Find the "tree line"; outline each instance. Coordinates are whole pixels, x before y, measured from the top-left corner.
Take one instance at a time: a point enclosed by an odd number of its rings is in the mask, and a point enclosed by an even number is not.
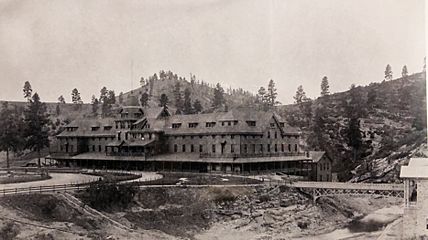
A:
[[[49,129],[48,125],[50,122],[45,103],[41,102],[40,97],[36,91],[33,95],[31,85],[27,80],[24,84],[23,91],[24,97],[27,101],[27,104],[24,110],[19,109],[17,106],[11,107],[6,100],[3,104],[0,113],[0,150],[5,151],[7,168],[10,168],[9,156],[10,152],[18,152],[27,149],[37,152],[38,156],[38,166],[40,167],[41,150],[44,148],[49,146]]]

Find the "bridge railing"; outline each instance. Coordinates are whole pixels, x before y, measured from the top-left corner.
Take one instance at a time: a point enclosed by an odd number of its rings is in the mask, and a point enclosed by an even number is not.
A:
[[[387,184],[365,183],[357,183],[335,182],[305,182],[299,181],[301,182],[294,182],[287,184],[294,187],[307,188],[322,188],[329,189],[327,188],[334,189],[351,189],[372,190],[387,190],[400,191],[404,190],[404,185],[402,184]]]

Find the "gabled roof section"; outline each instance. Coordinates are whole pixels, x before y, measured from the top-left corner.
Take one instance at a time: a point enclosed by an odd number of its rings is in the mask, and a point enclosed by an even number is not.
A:
[[[324,155],[325,157],[325,152],[323,151],[309,151],[309,158],[311,158],[314,163],[318,163],[323,157]]]
[[[115,136],[115,129],[111,128],[107,131],[104,127],[112,127],[115,119],[111,118],[93,118],[91,119],[77,119],[73,121],[64,128],[66,129],[71,127],[78,128],[74,131],[69,131],[65,130],[56,136],[60,137],[92,137],[111,136]],[[99,127],[97,130],[94,131],[91,129]]]

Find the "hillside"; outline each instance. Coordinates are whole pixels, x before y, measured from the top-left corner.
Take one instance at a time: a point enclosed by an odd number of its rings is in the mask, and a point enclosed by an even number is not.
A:
[[[355,181],[393,181],[398,178],[399,170],[399,165],[406,164],[410,157],[423,155],[425,150],[427,137],[426,130],[426,92],[425,73],[418,73],[407,77],[379,83],[373,83],[367,86],[361,86],[349,91],[333,94],[325,98],[318,98],[312,102],[311,111],[313,116],[322,103],[326,106],[325,128],[321,132],[314,128],[313,120],[302,114],[299,105],[279,106],[278,111],[288,120],[291,125],[301,128],[304,136],[303,148],[324,150],[336,163],[336,171],[340,172],[339,177],[347,180],[351,178]],[[363,143],[358,152],[359,157],[356,161],[352,160],[352,149],[349,145],[347,126],[349,120],[346,116],[346,105],[350,102],[351,94],[358,96],[362,116],[359,123]]]
[[[123,102],[130,101],[131,97],[135,97],[140,100],[142,94],[146,92],[150,95],[149,102],[149,106],[158,106],[160,97],[163,94],[167,94],[169,101],[169,107],[175,110],[175,99],[173,91],[177,81],[181,85],[180,89],[183,95],[184,90],[188,87],[191,91],[191,97],[192,101],[199,100],[202,106],[205,111],[211,111],[212,102],[214,97],[214,85],[199,80],[198,81],[194,75],[190,81],[185,78],[176,75],[169,71],[168,72],[160,71],[159,76],[156,74],[147,78],[147,79],[141,87],[134,89],[123,94]],[[225,90],[224,98],[225,96],[226,106],[232,108],[242,106],[250,106],[254,103],[256,99],[255,95],[242,89],[233,89],[229,88]],[[119,97],[117,97],[117,102],[119,102]]]

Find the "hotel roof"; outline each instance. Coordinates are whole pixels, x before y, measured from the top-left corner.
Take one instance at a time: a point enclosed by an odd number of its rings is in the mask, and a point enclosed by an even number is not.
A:
[[[408,165],[407,166],[403,166],[401,167],[400,176],[402,178],[428,178],[428,158],[411,158]]]

